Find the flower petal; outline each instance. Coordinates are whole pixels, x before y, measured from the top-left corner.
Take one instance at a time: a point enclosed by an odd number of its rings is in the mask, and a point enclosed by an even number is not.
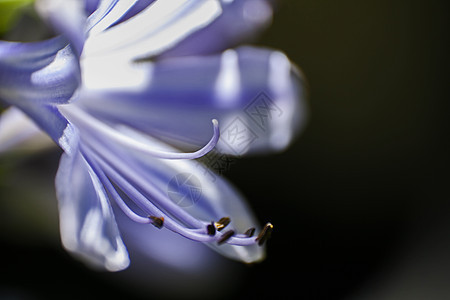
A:
[[[111,26],[113,26],[121,22],[123,22],[133,17],[139,13],[150,5],[157,0],[138,0],[140,1],[135,1],[135,2],[131,8],[130,6],[130,9],[118,19],[116,23]]]
[[[49,137],[36,126],[33,121],[17,108],[11,107],[1,114],[0,119],[0,153],[9,152],[17,150],[27,150],[35,151],[49,147],[54,144]]]
[[[46,41],[31,43],[21,43],[0,41],[0,98],[12,105],[18,104],[22,102],[45,103],[66,103],[71,98],[78,86],[80,81],[80,74],[78,62],[70,47],[63,38],[55,38]]]
[[[269,26],[272,19],[272,12],[271,1],[263,0],[221,0],[223,13],[209,25],[195,32],[179,43],[172,48],[161,54],[162,57],[197,55],[217,53],[253,38],[260,32]]]
[[[56,187],[59,204],[61,238],[65,248],[95,267],[105,268],[110,271],[118,271],[126,268],[129,264],[128,254],[120,236],[115,219],[106,194],[98,178],[78,151],[73,155],[63,154],[56,179]]]
[[[43,19],[49,22],[56,31],[63,34],[71,43],[79,56],[80,56],[85,40],[86,31],[85,26],[87,17],[85,9],[85,5],[84,1],[78,0],[37,0],[35,5],[36,9]]]
[[[172,0],[170,1],[157,1],[133,17],[104,31],[97,32],[89,37],[86,41],[84,52],[85,57],[111,55],[125,57],[129,59],[139,59],[158,54],[177,43],[184,38],[193,32],[206,26],[221,14],[221,8],[218,0]],[[105,25],[102,28],[106,29]]]
[[[221,136],[218,147],[221,152],[236,155],[242,155],[249,152],[276,151],[283,150],[303,127],[306,117],[305,97],[302,77],[284,54],[276,51],[247,47],[234,50],[228,50],[221,55],[201,57],[182,57],[150,63],[108,63],[108,58],[88,59],[83,63],[84,90],[77,105],[81,105],[89,112],[97,117],[113,124],[125,124],[178,146],[188,145],[203,146],[210,137],[210,121],[214,118],[219,121]],[[100,65],[107,66],[101,70]]]
[[[81,55],[85,41],[89,33],[93,34],[101,32],[105,30],[125,16],[129,10],[133,8],[140,1],[134,0],[96,0],[98,1],[88,0],[84,1],[78,0],[37,0],[36,7],[39,14],[51,24],[57,32],[63,34],[71,43],[79,56]]]
[[[89,16],[87,25],[86,30],[92,35],[102,32],[117,22],[126,15],[129,10],[139,1],[135,0],[102,0],[99,4],[97,9]]]
[[[80,82],[80,74],[78,61],[65,40],[61,37],[40,42],[28,43],[0,42],[0,98],[7,103],[19,108],[68,153],[71,153],[74,130],[67,120],[62,116],[54,105],[56,103],[66,103],[72,98]]]

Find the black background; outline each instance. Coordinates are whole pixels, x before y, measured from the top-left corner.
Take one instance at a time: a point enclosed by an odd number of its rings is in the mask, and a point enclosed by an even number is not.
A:
[[[445,1],[365,0],[286,0],[281,2],[272,27],[256,43],[283,50],[304,72],[309,83],[311,119],[304,132],[288,151],[274,156],[240,159],[226,175],[245,193],[261,221],[270,220],[276,227],[268,246],[268,258],[261,264],[250,266],[229,262],[242,272],[240,282],[223,293],[223,297],[249,298],[348,299],[446,299],[450,297],[450,241],[450,212],[448,184],[449,151],[448,132],[448,6]],[[155,298],[151,291],[140,294],[110,280],[105,274],[90,271],[69,256],[54,240],[33,231],[39,221],[31,210],[22,222],[3,210],[0,246],[0,297],[16,299],[42,299],[54,296],[73,298],[104,296],[111,298]],[[21,162],[22,172],[26,165],[28,177],[16,171],[3,159],[0,177],[4,186],[1,193],[2,211],[12,198],[6,185],[17,178],[30,181],[37,186],[52,186],[57,164],[57,152]],[[20,234],[12,236],[4,227],[13,225]],[[56,224],[56,214],[49,224],[38,224],[49,228]]]

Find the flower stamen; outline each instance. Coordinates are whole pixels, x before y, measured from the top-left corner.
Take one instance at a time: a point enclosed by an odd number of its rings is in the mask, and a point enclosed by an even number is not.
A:
[[[149,216],[148,218],[152,221],[152,226],[153,224],[156,228],[161,229],[163,227],[164,223],[164,217]]]
[[[219,221],[214,223],[214,224],[218,231],[221,231],[230,224],[231,221],[229,217],[224,217],[219,220]]]
[[[248,231],[237,235],[234,228],[223,233],[219,232],[231,224],[230,217],[224,217],[216,221],[208,222],[196,218],[177,205],[166,195],[152,184],[154,178],[148,177],[142,165],[136,161],[124,158],[121,153],[127,149],[116,148],[112,143],[102,143],[102,138],[95,140],[89,139],[89,143],[84,144],[81,148],[82,153],[88,163],[99,177],[105,188],[115,201],[119,207],[131,220],[145,224],[151,224],[158,228],[164,227],[189,239],[200,242],[209,243],[215,242],[220,245],[225,243],[237,246],[250,246],[258,243],[262,245],[268,238],[271,228],[267,224],[256,240]],[[134,212],[126,203],[124,196],[141,209],[146,218]]]
[[[143,224],[147,224],[151,223],[151,219],[143,217],[137,214],[129,208],[122,198],[118,193],[115,188],[107,177],[102,170],[95,165],[91,165],[96,171],[101,181],[104,185],[109,194],[111,195],[115,202],[125,215],[129,217],[132,220],[137,223]]]
[[[207,234],[211,236],[214,236],[216,233],[216,228],[213,221],[212,223],[211,221],[211,224],[208,224],[206,228]]]
[[[226,243],[234,245],[246,246],[256,244],[256,240],[244,234],[235,234],[234,229],[232,235],[229,230],[223,234],[216,234],[217,224],[222,228],[231,223],[230,218],[226,217],[222,218],[217,222],[212,222],[208,224],[201,220],[193,219],[196,222],[190,222],[191,219],[186,218],[184,210],[174,211],[173,208],[161,210],[156,204],[167,204],[172,203],[168,198],[166,202],[158,198],[162,195],[155,194],[151,191],[145,192],[151,185],[142,186],[143,182],[135,182],[132,184],[124,177],[107,163],[103,161],[101,157],[89,149],[84,148],[85,157],[107,189],[121,208],[130,219],[139,223],[151,224],[157,227],[162,226],[189,239],[205,243],[216,242]],[[126,205],[110,182],[110,180],[141,209],[148,214],[149,217],[144,218],[135,213]],[[148,201],[151,197],[152,201]]]
[[[251,228],[247,230],[244,234],[244,235],[248,237],[252,237],[254,234],[256,229],[255,228]]]
[[[273,230],[273,226],[271,223],[267,223],[259,234],[255,240],[256,241],[257,241],[259,246],[262,246],[270,237]]]
[[[149,155],[156,158],[169,159],[194,159],[202,157],[211,151],[216,145],[220,137],[220,133],[218,121],[216,119],[212,119],[213,129],[213,135],[207,144],[197,151],[188,153],[178,152],[171,152],[153,149],[146,143],[142,141],[139,141],[126,135],[104,123],[100,121],[76,106],[71,106],[69,110],[61,106],[60,108],[61,112],[79,127],[85,129],[86,133],[93,132],[97,132],[101,133],[106,137],[117,144],[125,146],[129,148]]]
[[[230,230],[226,232],[218,239],[217,244],[220,245],[221,245],[230,239],[235,233],[235,231],[234,230]]]

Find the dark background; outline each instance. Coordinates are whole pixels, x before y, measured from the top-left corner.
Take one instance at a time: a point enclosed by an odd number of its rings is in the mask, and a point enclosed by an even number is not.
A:
[[[289,150],[279,155],[241,159],[226,174],[246,195],[261,220],[270,220],[276,227],[268,246],[268,258],[262,264],[247,266],[232,262],[242,273],[240,282],[223,293],[223,297],[256,299],[296,297],[302,299],[450,299],[450,231],[448,114],[448,6],[446,1],[382,0],[284,0],[275,15],[274,24],[256,43],[283,50],[304,72],[309,83],[311,119],[305,131]],[[154,298],[152,293],[139,294],[111,281],[101,273],[92,272],[73,259],[51,238],[38,232],[34,227],[44,227],[56,234],[56,213],[48,222],[38,219],[39,210],[32,209],[21,219],[3,212],[0,227],[14,225],[19,234],[13,236],[4,230],[0,230],[0,297],[16,299],[38,299],[58,296],[74,298],[99,296],[137,298]],[[10,183],[19,178],[39,190],[52,186],[57,164],[57,152],[10,164],[2,159],[0,173],[2,211],[9,205],[31,206],[31,201],[18,202],[25,191],[16,191],[17,199],[11,196]],[[39,193],[43,197],[53,197],[51,191]],[[16,170],[19,163],[22,172]]]

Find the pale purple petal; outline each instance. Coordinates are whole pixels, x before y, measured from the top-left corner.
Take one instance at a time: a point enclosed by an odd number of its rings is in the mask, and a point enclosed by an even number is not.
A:
[[[0,99],[1,99],[12,105],[23,103],[43,104],[56,103],[67,103],[77,88],[80,82],[80,74],[78,62],[71,48],[63,38],[54,38],[43,42],[27,43],[21,43],[0,41]]]
[[[157,1],[133,17],[104,31],[108,26],[103,26],[95,27],[91,30],[91,34],[86,41],[83,55],[87,57],[109,55],[113,56],[126,57],[129,59],[137,59],[160,54],[194,32],[206,26],[221,14],[221,7],[218,0],[172,0],[170,1]],[[109,13],[105,18],[109,17]],[[120,17],[120,13],[116,16]]]
[[[116,22],[118,23],[123,22],[133,17],[139,13],[150,5],[157,0],[138,0],[140,1],[136,1],[134,5]],[[112,26],[116,25],[117,24],[113,24]]]
[[[85,0],[84,8],[87,15],[90,15],[98,8],[99,2],[102,0]]]
[[[89,34],[95,34],[104,31],[117,22],[119,22],[138,1],[134,0],[124,0],[120,1],[116,0],[84,1],[78,0],[38,0],[36,3],[37,10],[42,17],[50,23],[57,33],[63,34],[69,40],[79,57],[83,51],[85,40]]]
[[[271,50],[246,47],[235,50],[229,50],[220,55],[200,57],[184,57],[150,63],[107,63],[107,58],[98,59],[99,65],[108,66],[103,69],[96,67],[95,59],[86,64],[84,76],[84,88],[78,104],[97,117],[113,124],[125,124],[178,146],[186,144],[195,146],[204,145],[210,137],[210,123],[213,118],[219,121],[221,136],[219,143],[219,150],[225,153],[240,155],[250,152],[277,151],[285,148],[293,138],[304,126],[306,115],[303,80],[299,72],[282,53]]]
[[[272,18],[272,8],[271,1],[263,0],[221,0],[223,12],[216,20],[209,25],[193,33],[172,48],[163,53],[160,57],[184,56],[191,55],[198,55],[216,53],[235,46],[243,42],[247,42],[255,38],[259,33],[270,25]]]
[[[63,154],[56,179],[56,187],[59,204],[61,237],[64,247],[71,252],[80,257],[93,266],[113,271],[125,269],[129,264],[128,254],[120,236],[114,216],[106,194],[98,178],[80,153],[76,151],[74,155]]]
[[[125,0],[120,1],[116,0],[102,0],[99,4],[98,8],[89,16],[86,28],[90,35],[94,35],[102,32],[110,27],[121,19],[131,9],[139,1],[135,0]]]
[[[80,74],[78,62],[70,47],[63,38],[55,38],[46,41],[31,43],[0,42],[0,99],[11,105],[18,107],[26,114],[59,145],[67,152],[71,154],[74,130],[67,120],[62,116],[54,105],[68,102],[73,96],[80,82]]]
[[[86,14],[84,1],[78,0],[38,0],[36,3],[36,8],[42,18],[46,20],[55,30],[59,34],[63,34],[70,41],[78,56],[81,54],[86,36],[86,28],[85,28],[87,16]]]

